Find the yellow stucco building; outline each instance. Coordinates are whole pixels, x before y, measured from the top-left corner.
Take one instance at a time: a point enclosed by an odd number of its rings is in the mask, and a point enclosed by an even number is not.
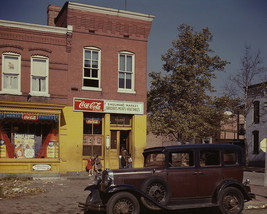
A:
[[[85,171],[88,159],[93,156],[98,155],[104,168],[123,168],[122,155],[122,150],[126,150],[132,158],[133,167],[139,167],[143,165],[143,158],[142,153],[146,145],[147,57],[147,41],[154,16],[138,13],[70,2],[66,2],[63,7],[50,5],[47,10],[48,18],[48,26],[0,20],[0,80],[0,176],[20,174],[59,175],[68,173]]]

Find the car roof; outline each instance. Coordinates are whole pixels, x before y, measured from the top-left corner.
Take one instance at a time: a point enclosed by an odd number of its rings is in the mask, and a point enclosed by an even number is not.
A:
[[[230,149],[239,150],[243,149],[239,146],[231,144],[181,144],[183,145],[168,146],[156,147],[148,148],[144,150],[144,153],[155,152],[162,152],[166,150],[170,150],[185,149],[221,149],[225,150]]]

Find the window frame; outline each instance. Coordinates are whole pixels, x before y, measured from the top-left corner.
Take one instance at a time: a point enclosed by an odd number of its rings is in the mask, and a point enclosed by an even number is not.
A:
[[[104,136],[103,132],[104,128],[104,119],[103,115],[99,114],[94,114],[86,112],[83,112],[83,154],[83,158],[87,158],[94,155],[96,153],[95,150],[96,147],[101,147],[101,154],[97,154],[100,156],[98,157],[103,157],[104,153]],[[88,138],[96,139],[98,136],[98,139],[101,135],[102,142],[101,140],[101,145],[90,144],[85,143],[85,140]],[[88,127],[86,127],[86,120],[88,119],[92,119],[92,120],[96,119],[100,121],[100,124],[96,124],[92,123],[93,124],[88,124],[87,123]],[[101,133],[96,133],[94,132],[95,128],[94,125],[100,125],[101,127]],[[91,154],[87,155],[86,152],[87,151],[86,148],[89,148]],[[85,133],[85,131],[91,129],[91,132],[87,133]]]
[[[20,95],[22,94],[21,89],[21,55],[17,53],[11,52],[5,52],[3,53],[2,54],[2,83],[1,94],[9,94]],[[17,57],[18,59],[18,75],[17,73],[18,79],[18,84],[17,89],[8,89],[4,88],[4,76],[9,74],[7,72],[6,74],[4,67],[5,69],[5,56]]]
[[[135,89],[135,54],[132,52],[124,51],[122,51],[118,53],[118,91],[116,92],[123,93],[131,93],[136,94]],[[130,72],[120,70],[120,57],[121,55],[125,55],[125,67],[127,67],[127,56],[131,56],[132,58],[132,71]],[[131,88],[129,89],[126,88],[126,76],[124,79],[125,82],[124,83],[125,87],[124,88],[120,88],[120,73],[124,73],[125,76],[128,72],[129,73],[132,75],[131,82]]]
[[[94,47],[90,47],[90,46],[88,47],[84,47],[83,50],[83,59],[82,64],[83,62],[82,69],[82,90],[89,90],[98,91],[102,91],[101,84],[101,49]],[[84,73],[85,65],[85,52],[87,51],[97,51],[98,53],[98,76],[97,78],[89,77],[85,77]],[[84,86],[84,79],[87,79],[98,80],[98,87]]]
[[[252,120],[252,122],[255,124],[259,124],[260,122],[260,101],[254,101],[253,104]]]
[[[213,168],[222,167],[222,155],[220,150],[214,149],[204,149],[199,151],[199,167],[202,168]],[[216,155],[219,155],[217,156],[219,157],[215,156],[217,158],[213,160],[212,159],[214,158],[210,158],[205,155],[205,157],[202,156],[203,153],[211,155],[215,154]],[[210,162],[208,161],[213,161],[215,160],[220,162],[218,164],[214,162]],[[204,162],[201,161],[206,161]],[[216,154],[214,153],[218,153]]]
[[[254,130],[252,133],[252,147],[253,151],[252,151],[254,155],[258,155],[260,150],[260,145],[259,132],[258,130]]]
[[[30,95],[33,96],[43,96],[48,97],[51,95],[48,93],[49,89],[49,58],[44,56],[38,55],[35,55],[31,56],[31,76],[30,85],[31,83],[30,88]],[[46,77],[45,81],[46,89],[45,91],[33,91],[33,77],[36,75],[33,75],[33,60],[36,59],[46,60]],[[36,77],[38,77],[37,75]]]

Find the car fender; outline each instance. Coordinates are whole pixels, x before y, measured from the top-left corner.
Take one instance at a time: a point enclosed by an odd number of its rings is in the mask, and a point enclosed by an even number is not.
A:
[[[161,204],[160,204],[141,190],[133,186],[129,185],[114,185],[116,186],[111,186],[106,189],[105,192],[105,193],[110,196],[107,198],[109,198],[114,194],[118,192],[125,191],[132,193],[139,201],[141,197],[143,197],[148,200],[155,205],[161,208],[162,209],[168,210],[169,209],[165,206]]]
[[[90,191],[91,193],[91,197],[90,202],[93,204],[102,202],[100,194],[99,186],[97,185],[89,185],[91,186],[87,186],[84,190],[85,191]]]
[[[234,179],[226,179],[228,180],[223,180],[217,187],[213,195],[213,203],[217,203],[218,199],[219,196],[222,191],[227,187],[235,187],[241,191],[243,195],[246,200],[251,200],[251,198],[248,193],[244,185],[238,181]]]

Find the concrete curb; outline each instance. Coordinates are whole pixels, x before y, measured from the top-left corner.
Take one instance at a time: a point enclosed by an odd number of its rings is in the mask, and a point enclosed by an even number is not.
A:
[[[245,210],[260,209],[266,209],[267,207],[267,203],[261,203],[257,204],[250,204],[246,205],[246,203],[244,208]]]

